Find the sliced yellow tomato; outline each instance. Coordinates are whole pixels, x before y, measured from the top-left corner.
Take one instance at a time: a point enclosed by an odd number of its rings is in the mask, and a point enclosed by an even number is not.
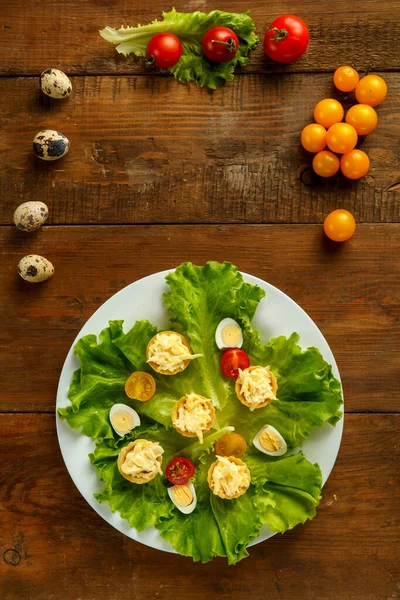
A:
[[[243,456],[247,449],[247,444],[245,440],[241,435],[234,432],[229,432],[222,436],[217,442],[215,448],[215,454],[221,456],[231,456],[239,458]]]
[[[130,375],[125,384],[125,392],[129,398],[145,402],[149,400],[154,396],[156,389],[156,383],[153,377],[148,373],[140,371],[136,371]]]

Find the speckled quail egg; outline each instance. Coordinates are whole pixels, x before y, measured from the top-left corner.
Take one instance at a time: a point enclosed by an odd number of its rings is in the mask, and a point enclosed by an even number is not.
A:
[[[48,96],[55,99],[66,99],[71,93],[72,89],[72,85],[70,80],[65,73],[57,69],[49,68],[42,72],[40,79],[40,84],[42,92]]]
[[[219,349],[238,348],[242,346],[243,342],[243,338],[242,331],[239,324],[234,320],[230,318],[226,318],[221,321],[216,329],[215,336],[215,340],[217,345]]]
[[[197,499],[196,492],[194,486],[190,481],[186,485],[175,485],[167,489],[168,493],[172,501],[178,509],[178,510],[184,514],[189,514],[193,512],[196,507],[197,503]]]
[[[277,429],[270,425],[264,425],[254,438],[253,441],[254,446],[260,451],[271,456],[281,456],[287,452],[287,443]]]
[[[53,130],[44,130],[37,133],[33,141],[33,148],[36,155],[41,159],[47,161],[54,161],[59,159],[66,155],[69,150],[69,146],[70,146],[68,138],[61,133]]]
[[[19,230],[26,232],[34,231],[40,228],[45,222],[48,216],[48,207],[43,202],[37,201],[29,201],[18,206],[14,213],[14,223]]]
[[[51,262],[42,256],[32,254],[34,255],[28,255],[22,258],[19,263],[18,268],[19,275],[28,282],[37,283],[47,280],[54,274],[54,268]]]
[[[118,435],[122,437],[131,431],[141,423],[140,418],[137,412],[129,406],[125,404],[119,403],[112,406],[110,412],[110,421],[112,426],[114,430]]]

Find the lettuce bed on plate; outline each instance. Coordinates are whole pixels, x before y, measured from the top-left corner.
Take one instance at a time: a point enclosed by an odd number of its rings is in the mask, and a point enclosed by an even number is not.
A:
[[[147,57],[146,51],[147,45],[151,38],[158,33],[167,32],[174,34],[182,41],[183,53],[181,58],[176,65],[162,71],[172,73],[177,79],[183,83],[194,81],[200,85],[214,89],[220,86],[226,81],[233,81],[235,66],[246,66],[248,59],[248,54],[258,45],[258,38],[255,33],[255,25],[248,12],[240,13],[230,13],[216,10],[207,14],[199,11],[191,13],[181,13],[173,9],[169,13],[164,12],[162,21],[155,20],[148,25],[133,27],[122,27],[117,30],[107,26],[99,32],[103,38],[116,46],[116,50],[125,56],[132,54],[141,57]],[[237,34],[239,41],[239,47],[237,53],[231,60],[221,63],[212,62],[204,56],[201,45],[203,36],[207,31],[216,26],[224,26],[230,28]]]
[[[184,372],[173,376],[163,376],[153,372],[157,387],[154,397],[145,403],[128,399],[124,390],[125,381],[134,370],[151,371],[146,362],[146,346],[158,330],[149,321],[140,321],[125,333],[122,321],[113,321],[100,333],[100,344],[95,335],[83,336],[74,347],[82,366],[74,373],[69,392],[70,406],[58,410],[69,425],[96,440],[96,447],[90,459],[106,487],[96,497],[99,502],[107,501],[112,511],[116,511],[139,531],[151,525],[181,554],[205,562],[217,556],[225,556],[232,565],[248,555],[246,547],[257,535],[265,522],[273,532],[283,532],[314,517],[320,498],[322,480],[319,466],[311,464],[301,452],[280,457],[271,457],[261,453],[252,446],[253,437],[265,423],[272,425],[283,435],[290,451],[299,446],[315,426],[321,426],[327,422],[333,425],[340,419],[341,388],[317,348],[302,350],[297,343],[299,336],[294,332],[289,338],[279,337],[264,345],[250,323],[265,292],[257,286],[246,284],[234,265],[211,262],[201,267],[186,262],[165,278],[171,290],[162,298],[170,315],[171,327],[183,333],[189,340],[194,353],[203,354],[202,358],[194,360]],[[144,438],[159,443],[164,448],[163,469],[174,455],[185,455],[196,465],[195,484],[198,505],[192,514],[181,514],[168,497],[166,476],[159,476],[144,485],[131,484],[121,476],[116,465],[120,449],[136,438]],[[223,377],[219,364],[221,353],[214,341],[216,326],[226,316],[235,319],[242,327],[244,338],[243,348],[249,355],[253,365],[269,366],[278,381],[277,399],[267,406],[252,412],[237,400],[233,381]],[[226,432],[230,425],[247,440],[248,449],[243,458],[251,473],[251,486],[242,497],[224,501],[210,491],[207,481],[207,470],[215,458],[213,451],[215,442]],[[214,427],[204,438],[203,444],[178,434],[172,426],[171,413],[175,402],[191,391],[212,399],[217,415]],[[109,410],[118,401],[132,406],[141,416],[141,425],[123,438],[117,436],[110,425]]]

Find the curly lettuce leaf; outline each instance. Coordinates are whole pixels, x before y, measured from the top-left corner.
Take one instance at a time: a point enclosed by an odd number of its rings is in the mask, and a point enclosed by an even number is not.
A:
[[[267,406],[252,412],[239,403],[233,389],[229,403],[220,422],[221,426],[227,423],[234,425],[236,429],[250,443],[261,427],[266,424],[272,425],[282,434],[290,450],[296,447],[311,434],[312,428],[321,426],[327,423],[335,425],[342,415],[340,408],[342,400],[340,383],[333,375],[331,366],[325,361],[317,348],[302,349],[298,344],[299,336],[295,333],[288,338],[282,336],[272,339],[266,346],[260,343],[258,333],[251,330],[245,332],[243,348],[249,353],[251,363],[269,367],[276,376],[278,384],[277,399]]]
[[[222,318],[230,317],[237,320],[241,317],[252,320],[259,301],[266,295],[261,288],[245,283],[237,268],[230,263],[209,262],[203,268],[189,263],[184,263],[165,278],[171,290],[162,297],[170,316],[171,323],[181,328],[184,335],[188,336],[193,352],[202,354],[203,358],[193,361],[192,367],[197,373],[202,382],[203,395],[211,399],[216,408],[223,409],[232,391],[232,384],[221,374],[220,363],[221,353],[215,343],[215,331]]]
[[[257,513],[262,523],[266,523],[272,532],[278,532],[282,533],[314,517],[321,497],[322,475],[318,465],[310,463],[300,451],[298,454],[272,462],[265,462],[260,454],[246,455],[245,459],[252,475],[252,480],[257,484],[257,492],[254,496],[254,502]]]
[[[118,30],[108,27],[100,31],[100,35],[109,42],[115,45],[118,52],[126,56],[132,54],[141,57],[147,57],[146,50],[149,41],[156,33],[167,32],[174,34],[182,41],[183,53],[181,58],[175,66],[163,71],[172,73],[180,82],[187,83],[193,81],[197,82],[200,86],[215,89],[227,81],[231,81],[234,76],[234,70],[237,65],[242,66],[247,65],[249,52],[257,46],[258,38],[255,34],[255,25],[248,12],[242,13],[229,13],[217,10],[211,12],[207,14],[197,11],[190,13],[181,13],[173,9],[169,12],[163,12],[163,21],[154,20],[150,25],[134,27],[122,27]],[[202,39],[207,30],[216,26],[225,26],[235,31],[239,40],[239,48],[235,56],[229,61],[222,63],[215,63],[207,59],[202,52],[201,45]]]
[[[260,453],[251,445],[253,437],[264,424],[269,423],[279,430],[291,449],[297,447],[313,428],[327,422],[334,425],[340,417],[341,391],[339,382],[333,377],[332,370],[316,348],[302,349],[298,344],[299,336],[277,337],[264,346],[250,322],[264,293],[259,287],[245,283],[237,268],[230,264],[210,262],[202,268],[185,262],[166,278],[171,290],[163,297],[171,316],[171,327],[183,332],[188,338],[194,352],[203,354],[202,358],[194,360],[184,372],[172,377],[158,375],[152,371],[157,387],[156,395],[147,403],[129,400],[124,391],[125,380],[133,370],[151,371],[146,362],[146,346],[158,329],[146,321],[139,321],[125,334],[122,321],[112,321],[97,339],[94,335],[85,336],[76,344],[75,351],[80,358],[81,368],[74,373],[69,392],[70,406],[59,411],[69,425],[99,440],[91,459],[106,487],[96,498],[106,502],[139,531],[153,524],[179,553],[206,562],[216,556],[226,556],[231,565],[247,555],[246,547],[258,534],[265,523],[274,531],[282,532],[313,517],[320,498],[321,474],[318,465],[311,465],[302,454],[273,458]],[[117,456],[122,447],[139,436],[158,442],[164,447],[163,469],[173,456],[183,455],[191,459],[196,467],[195,484],[199,504],[191,515],[182,515],[169,500],[164,476],[142,486],[131,484],[121,477],[117,468]],[[221,354],[214,342],[215,328],[224,317],[232,317],[241,324],[244,334],[244,347],[254,364],[269,366],[278,379],[278,399],[266,407],[251,412],[237,400],[233,382],[223,377],[219,363]],[[230,501],[213,496],[207,485],[207,470],[214,457],[214,443],[231,427],[244,436],[250,446],[243,459],[251,470],[252,485],[243,497]],[[180,435],[171,427],[171,412],[175,401],[191,390],[212,399],[217,409],[216,430],[205,435],[203,444]],[[142,425],[120,440],[109,424],[109,410],[114,402],[123,402],[135,408],[142,418]]]

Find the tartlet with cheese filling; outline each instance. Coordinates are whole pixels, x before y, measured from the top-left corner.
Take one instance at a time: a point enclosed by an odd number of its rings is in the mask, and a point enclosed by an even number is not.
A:
[[[126,446],[122,448],[118,456],[117,466],[120,473],[123,477],[132,483],[143,484],[148,482],[155,478],[158,474],[163,474],[161,469],[163,449],[158,443],[143,439],[137,439]]]
[[[236,381],[235,388],[236,394],[239,400],[252,411],[266,406],[276,399],[276,394],[278,386],[275,376],[268,367],[256,366],[252,366],[243,370],[239,369],[239,375]]]
[[[215,410],[211,401],[200,395],[193,393],[183,396],[174,406],[172,412],[172,423],[175,429],[182,435],[186,437],[198,437],[200,442],[203,443],[203,434],[211,428],[215,421]]]
[[[238,498],[246,492],[250,485],[251,477],[250,472],[247,466],[241,459],[232,456],[228,457],[217,456],[217,460],[209,467],[207,480],[209,487],[213,493],[223,499],[231,499]]]
[[[193,359],[202,357],[202,354],[193,354],[188,340],[181,334],[171,331],[165,331],[157,334],[150,340],[147,346],[146,355],[147,363],[151,366],[154,371],[164,375],[174,375],[185,370]]]

